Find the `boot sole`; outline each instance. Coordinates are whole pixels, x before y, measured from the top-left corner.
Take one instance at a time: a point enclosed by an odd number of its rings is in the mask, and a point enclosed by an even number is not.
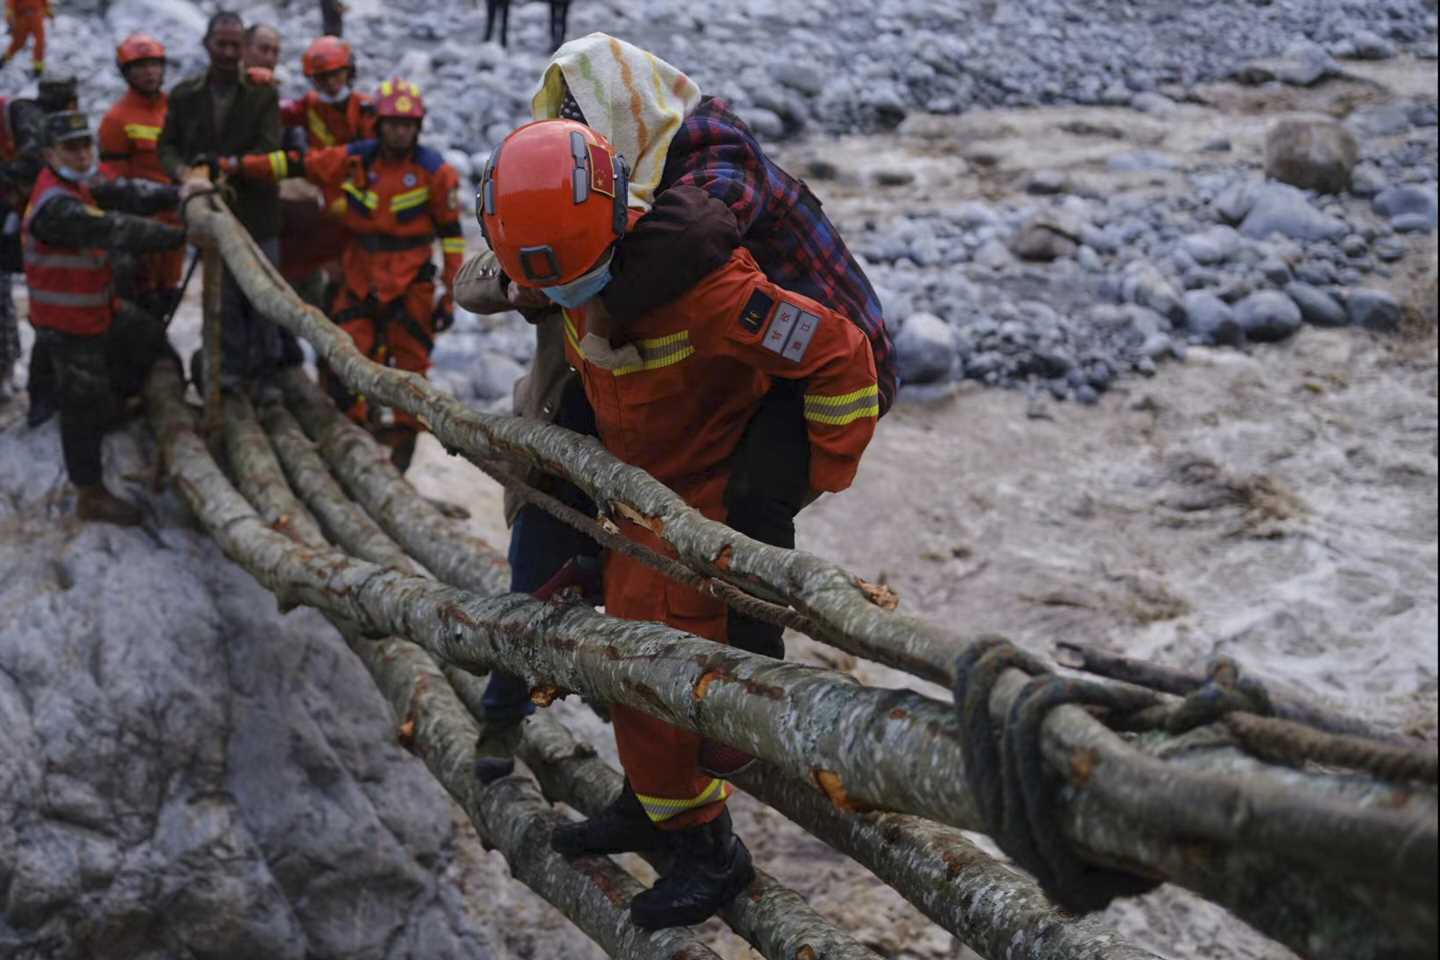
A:
[[[723,889],[719,898],[710,907],[697,906],[667,910],[648,910],[632,903],[630,914],[632,923],[640,929],[650,931],[685,926],[693,926],[704,922],[736,899],[755,880],[756,874],[752,862],[747,859],[745,866]]]

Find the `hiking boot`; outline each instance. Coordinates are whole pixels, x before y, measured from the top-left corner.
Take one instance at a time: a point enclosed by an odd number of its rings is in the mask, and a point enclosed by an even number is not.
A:
[[[630,852],[659,852],[672,845],[677,834],[659,830],[651,821],[633,792],[627,780],[617,798],[599,814],[589,819],[556,827],[551,836],[550,847],[564,856],[607,855]]]
[[[508,722],[496,722],[482,720],[481,732],[475,747],[474,773],[481,784],[487,784],[513,773],[515,764],[513,758],[523,736],[522,718]]]
[[[753,882],[755,873],[751,857],[745,845],[733,833],[728,807],[716,819],[697,827],[677,831],[675,855],[669,866],[652,888],[635,896],[631,903],[631,921],[641,929],[654,930],[702,923],[733,900]]]
[[[124,526],[137,526],[141,523],[142,515],[138,508],[116,497],[108,491],[102,483],[78,488],[77,514],[82,520],[104,522]]]
[[[757,758],[753,755],[719,741],[706,738],[701,741],[698,762],[699,768],[712,776],[722,779],[727,779],[743,772],[756,762]]]

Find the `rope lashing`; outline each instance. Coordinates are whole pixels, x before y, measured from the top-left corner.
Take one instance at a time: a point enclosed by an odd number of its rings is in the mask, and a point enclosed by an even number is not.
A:
[[[987,832],[1009,857],[1034,876],[1048,896],[1060,906],[1077,914],[1102,909],[1115,899],[1145,893],[1159,884],[1158,880],[1091,864],[1079,858],[1061,833],[1054,803],[1065,783],[1043,759],[1040,740],[1044,721],[1050,711],[1063,704],[1074,704],[1119,717],[1152,707],[1159,701],[1153,693],[1133,687],[1104,685],[1054,674],[1047,665],[998,636],[982,637],[956,659],[953,695],[962,717],[962,746],[967,781]],[[1033,675],[1011,706],[998,736],[990,711],[991,693],[1004,671],[1013,668]]]

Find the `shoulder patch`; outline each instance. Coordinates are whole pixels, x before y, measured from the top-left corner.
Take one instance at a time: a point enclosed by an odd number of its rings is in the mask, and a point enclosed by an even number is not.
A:
[[[801,362],[820,323],[820,318],[816,315],[805,311],[797,304],[782,300],[761,345],[766,349],[796,363]]]
[[[438,152],[428,147],[416,145],[415,154],[415,160],[428,173],[435,174],[445,162],[443,156]]]
[[[739,320],[742,327],[749,333],[758,333],[762,328],[774,304],[774,300],[760,290],[756,290],[751,296],[740,313]]]

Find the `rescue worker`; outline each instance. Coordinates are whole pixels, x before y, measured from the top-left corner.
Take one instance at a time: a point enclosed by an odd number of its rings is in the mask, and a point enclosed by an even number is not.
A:
[[[24,200],[12,179],[11,166],[16,157],[16,144],[10,120],[12,100],[0,94],[0,406],[12,400],[12,384],[15,366],[21,355],[17,313],[13,299],[12,276],[22,270],[19,223]]]
[[[159,142],[160,165],[179,183],[189,180],[193,169],[199,175],[217,156],[280,150],[281,132],[277,91],[273,86],[252,84],[240,68],[244,39],[244,24],[234,12],[220,11],[210,18],[204,42],[209,59],[208,72],[183,80],[171,90],[165,124]],[[254,388],[267,394],[279,391],[270,380],[281,368],[303,362],[303,354],[293,334],[268,319],[252,305],[228,270],[222,286],[222,389]],[[230,185],[229,207],[271,263],[278,263],[280,216],[278,193],[274,183],[249,181]],[[192,377],[196,371],[192,355]]]
[[[347,205],[345,224],[349,237],[342,259],[343,281],[332,318],[354,339],[358,350],[376,362],[423,375],[428,369],[435,335],[453,325],[453,281],[463,259],[464,243],[461,225],[458,174],[438,153],[418,143],[425,110],[419,89],[409,82],[395,79],[382,83],[376,96],[376,139],[310,151],[223,158],[221,168],[247,178],[268,180],[301,175],[321,187],[340,191]],[[327,386],[337,402],[357,423],[368,424],[379,440],[391,449],[392,460],[402,472],[409,466],[420,424],[413,415],[386,407],[371,407],[365,398],[351,395],[340,382],[326,375]],[[437,296],[432,250],[438,239],[442,252],[444,293]]]
[[[106,113],[99,126],[100,171],[110,179],[138,179],[171,186],[173,180],[159,162],[158,143],[167,111],[167,98],[162,88],[167,64],[165,47],[159,40],[147,34],[134,33],[117,45],[116,62],[130,89]],[[173,249],[138,257],[123,285],[125,294],[156,315],[168,316],[178,297],[184,257],[184,249]],[[178,227],[182,224],[176,211],[166,211],[156,216],[162,222]]]
[[[43,74],[46,51],[46,19],[53,19],[54,14],[49,0],[6,0],[6,19],[11,32],[11,43],[0,59],[1,69],[25,47],[28,41],[33,37],[34,43],[32,50],[32,75],[38,78]]]
[[[357,73],[350,43],[328,35],[313,40],[302,57],[302,68],[313,88],[303,96],[280,104],[286,145],[300,150],[339,146],[375,137],[374,106],[369,96],[354,89]],[[338,188],[318,188],[301,179],[291,182],[304,190],[284,199],[285,225],[281,240],[281,272],[306,300],[329,312],[338,283],[339,261],[348,238],[344,226],[347,207],[345,196]]]
[[[484,234],[506,275],[562,307],[565,355],[579,373],[603,443],[618,459],[646,470],[711,520],[726,520],[725,490],[741,438],[777,377],[802,384],[809,453],[807,496],[848,488],[878,418],[879,398],[873,357],[865,334],[845,315],[768,280],[749,251],[737,246],[722,264],[666,304],[642,313],[611,314],[599,296],[623,265],[625,232],[639,213],[628,210],[625,164],[598,132],[570,119],[528,123],[504,139],[485,171],[477,203]],[[748,850],[732,833],[726,802],[732,787],[699,767],[701,737],[618,703],[610,708],[620,760],[648,826],[638,818],[613,812],[555,829],[551,846],[567,855],[594,855],[646,848],[674,854],[654,887],[633,899],[630,918],[644,930],[700,923],[740,893],[754,877]],[[636,559],[611,551],[603,564],[603,592],[607,613],[625,619],[659,621],[723,644],[727,610],[722,600],[675,582]],[[674,553],[647,527],[622,519],[619,528],[627,538],[670,556]],[[724,205],[691,187],[679,187],[711,215],[730,217]]]
[[[102,210],[101,206],[123,208],[145,215],[175,205],[184,193],[152,182],[96,179],[96,152],[85,114],[65,111],[48,117],[45,162],[27,207],[23,227],[24,259],[32,322],[52,364],[60,396],[61,442],[67,473],[78,492],[77,512],[80,518],[133,526],[141,520],[138,509],[114,496],[103,484],[101,456],[103,433],[123,397],[137,394],[150,363],[166,348],[164,331],[157,319],[114,297],[108,250],[166,250],[184,243],[184,231],[146,217]]]
[[[720,100],[703,96],[694,81],[670,64],[626,42],[598,33],[565,44],[550,62],[531,104],[536,119],[563,117],[586,123],[617,145],[632,165],[629,206],[649,212],[626,238],[624,264],[600,296],[613,314],[633,314],[664,304],[727,258],[742,241],[771,280],[841,311],[864,330],[876,359],[882,415],[895,395],[897,378],[880,304],[865,275],[813,195],[766,156],[746,126]],[[738,447],[726,497],[728,525],[762,542],[790,548],[795,546],[794,517],[806,501],[808,448],[803,392],[791,381],[776,379]],[[516,412],[585,433],[593,419],[582,394],[571,387],[558,314],[544,312],[500,270],[489,253],[468,262],[457,278],[457,303],[478,314],[519,308],[536,326],[537,344],[530,371],[516,387]],[[513,591],[543,590],[571,556],[599,552],[593,543],[541,510],[506,497],[506,516],[513,525],[510,552]],[[510,773],[523,719],[533,711],[526,682],[503,671],[495,671],[487,686],[475,772],[482,781]],[[782,630],[731,610],[727,631],[733,647],[783,659]],[[705,741],[704,766],[724,777],[739,771],[751,758],[716,741]],[[577,489],[534,470],[526,479],[583,511],[589,505]],[[675,187],[697,187],[732,211],[730,220],[710,215],[690,191]],[[632,77],[653,77],[653,82],[633,84]]]
[[[13,98],[3,104],[4,137],[0,139],[0,157],[8,158],[0,167],[0,196],[11,211],[4,219],[4,239],[10,272],[20,272],[21,215],[44,164],[45,119],[54,113],[77,110],[77,82],[75,78],[51,76],[40,80],[35,98]],[[38,340],[32,345],[28,367],[27,391],[29,399],[26,425],[32,429],[45,423],[59,411],[59,399],[45,340]]]

